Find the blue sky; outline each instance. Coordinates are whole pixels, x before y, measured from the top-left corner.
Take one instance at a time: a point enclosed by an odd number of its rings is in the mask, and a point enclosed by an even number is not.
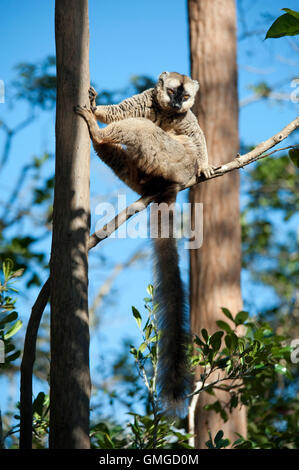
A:
[[[98,90],[124,88],[132,75],[148,75],[155,78],[164,70],[173,70],[189,74],[189,57],[186,1],[180,0],[144,0],[112,1],[90,0],[90,68],[92,81],[97,84]],[[55,54],[54,25],[54,1],[29,0],[25,2],[11,0],[0,4],[0,33],[1,53],[0,80],[4,80],[6,96],[10,96],[10,83],[15,77],[14,66],[21,62],[39,62],[47,56]],[[290,86],[291,78],[298,74],[298,55],[288,38],[264,41],[262,34],[240,41],[238,52],[239,82],[239,95],[241,100],[251,94],[248,86],[264,80],[271,84],[284,83],[282,90],[286,93],[293,91]],[[143,262],[117,279],[111,301],[102,312],[101,325],[96,337],[92,335],[92,350],[99,354],[97,346],[101,340],[107,350],[114,351],[128,332],[134,337],[137,333],[137,328],[130,312],[132,303],[142,310],[146,286],[152,279],[150,262]],[[54,152],[54,112],[41,112],[38,120],[14,139],[10,160],[0,176],[0,203],[5,199],[5,193],[12,188],[22,166],[30,161],[33,155],[40,155],[45,151]],[[290,102],[279,104],[260,102],[243,107],[240,112],[240,137],[243,143],[249,144],[264,140],[278,131],[298,114],[298,106]],[[128,240],[106,240],[97,250],[91,261],[92,268],[90,290],[92,299],[101,284],[110,272],[108,268],[102,269],[100,256],[107,258],[110,267],[117,261],[126,261],[139,245],[145,243]],[[267,30],[273,20],[263,13],[276,17],[282,13],[280,9],[284,7],[296,9],[298,3],[294,0],[283,1],[277,0],[265,1],[245,0],[244,5],[245,15],[239,23],[238,36],[244,31],[244,20],[249,30]],[[99,161],[92,155],[91,173],[92,207],[101,199],[113,199],[111,192],[123,187]],[[6,103],[0,105],[0,117],[13,126],[27,116],[26,103],[18,102],[11,108],[8,98]],[[21,317],[25,321],[36,294],[33,288],[30,292],[23,292],[18,304]],[[50,244],[50,238],[42,244],[43,249],[49,252]],[[50,175],[53,171],[54,163],[52,159],[46,170]],[[37,229],[31,226],[19,228],[24,232]],[[247,296],[252,297],[250,284],[246,284]],[[5,394],[1,393],[0,406],[5,405]],[[182,260],[185,277],[187,272],[186,258]],[[0,153],[3,145],[3,133],[0,133]],[[96,222],[94,211],[92,217],[92,225]],[[134,199],[133,193],[129,193],[130,202]],[[13,399],[18,400],[17,388]]]

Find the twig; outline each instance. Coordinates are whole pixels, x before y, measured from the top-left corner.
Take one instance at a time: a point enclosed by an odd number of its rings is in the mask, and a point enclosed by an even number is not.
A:
[[[249,375],[244,374],[243,376],[241,375],[233,377],[224,377],[222,378],[218,377],[218,379],[212,382],[209,382],[207,385],[203,386],[203,383],[201,387],[202,388],[198,388],[193,392],[187,395],[186,398],[193,398],[194,396],[199,394],[212,388],[216,388],[214,387],[221,382],[228,381],[241,380],[251,375],[247,374]]]
[[[50,281],[48,279],[42,288],[32,309],[26,332],[21,370],[21,393],[20,404],[21,410],[20,433],[20,448],[31,448],[32,434],[32,376],[35,357],[37,334],[40,321],[50,295]],[[264,158],[273,153],[265,154],[266,151],[273,147],[286,138],[299,126],[299,117],[297,117],[279,132],[267,140],[262,142],[251,151],[243,155],[239,155],[230,162],[216,169],[213,175],[207,179],[204,176],[192,178],[181,190],[189,188],[194,185],[223,175],[229,172],[243,167],[259,159]],[[92,249],[99,243],[107,238],[133,215],[146,209],[151,202],[155,199],[155,196],[143,196],[136,201],[121,212],[101,229],[90,236],[88,244],[88,250]],[[200,391],[202,391],[211,387],[214,384],[209,384]]]

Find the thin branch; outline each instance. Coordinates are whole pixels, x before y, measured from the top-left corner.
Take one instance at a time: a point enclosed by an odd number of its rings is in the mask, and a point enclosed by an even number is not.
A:
[[[7,221],[7,213],[9,213],[13,207],[13,205],[25,183],[28,173],[34,166],[33,164],[29,164],[25,166],[24,166],[21,171],[19,177],[11,194],[7,202],[3,203],[3,212],[1,217],[2,219],[6,218]],[[18,216],[15,218],[11,218],[11,220],[6,222],[6,226],[10,226],[16,221],[14,220],[18,220]],[[23,210],[21,210],[21,214],[23,215]]]
[[[150,203],[156,198],[155,194],[150,196],[143,196],[139,199],[120,212],[116,217],[106,224],[98,231],[92,234],[89,239],[88,246],[88,250],[92,249],[99,243],[107,238],[115,231],[125,222],[130,218],[137,213],[142,211],[147,208]]]
[[[254,103],[258,101],[263,99],[265,100],[282,101],[286,101],[291,102],[291,97],[290,93],[276,92],[270,92],[266,95],[261,94],[263,93],[256,93],[249,96],[241,100],[239,104],[240,108],[243,107],[247,106],[249,104]]]
[[[6,138],[0,164],[0,169],[2,169],[7,162],[8,160],[11,147],[12,139],[15,135],[26,127],[30,124],[35,120],[35,115],[31,115],[28,117],[16,126],[15,128],[11,129],[2,121],[1,122],[2,127],[5,129],[6,134]]]
[[[299,127],[299,117],[297,117],[279,132],[270,138],[263,142],[257,145],[254,149],[247,153],[243,155],[238,155],[231,161],[227,163],[216,169],[214,173],[210,178],[206,178],[202,176],[198,179],[194,178],[187,183],[186,188],[190,187],[197,183],[205,181],[208,179],[212,179],[223,175],[234,170],[242,168],[258,160],[266,157],[271,154],[265,154],[265,152],[273,147],[285,139],[295,130]]]
[[[32,380],[33,366],[35,358],[36,342],[38,329],[43,312],[47,304],[50,294],[50,282],[48,278],[41,290],[32,309],[26,332],[21,370],[21,396],[20,400],[21,408],[21,428],[20,441],[27,448],[31,446],[32,424]],[[205,178],[204,176],[192,178],[181,190],[189,188],[194,185],[223,175],[229,172],[243,167],[253,162],[266,157],[274,152],[267,154],[264,153],[289,136],[293,131],[299,127],[299,116],[272,137],[261,143],[249,152],[243,155],[238,155],[232,161],[227,163],[216,169],[214,174],[210,178]],[[92,249],[99,243],[107,238],[124,223],[135,214],[144,210],[156,197],[155,196],[143,196],[129,206],[117,215],[113,220],[109,222],[100,230],[92,234],[89,239],[88,250]],[[210,388],[213,384],[209,384],[200,391]]]
[[[33,367],[35,359],[37,335],[42,315],[48,301],[50,294],[50,279],[48,279],[42,288],[32,308],[31,315],[27,326],[24,344],[23,356],[20,371],[21,375],[20,390],[20,448],[31,448],[32,442],[32,379]]]
[[[197,395],[212,388],[216,388],[217,384],[221,382],[230,381],[241,380],[247,377],[251,377],[251,374],[247,373],[249,374],[240,375],[233,377],[224,377],[222,378],[218,377],[218,379],[212,382],[207,383],[207,385],[203,385],[199,388],[198,388],[193,392],[186,396],[186,398],[192,398]],[[224,391],[228,391],[222,388],[220,388]],[[234,389],[237,386],[233,386]],[[219,385],[217,388],[220,389]]]

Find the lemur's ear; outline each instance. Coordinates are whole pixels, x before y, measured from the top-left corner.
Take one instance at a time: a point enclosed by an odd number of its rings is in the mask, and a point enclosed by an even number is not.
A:
[[[196,88],[196,92],[197,92],[200,86],[199,82],[196,80],[192,80]]]
[[[169,74],[169,72],[167,71],[165,71],[161,73],[158,78],[158,81],[162,83],[163,85],[164,80]]]

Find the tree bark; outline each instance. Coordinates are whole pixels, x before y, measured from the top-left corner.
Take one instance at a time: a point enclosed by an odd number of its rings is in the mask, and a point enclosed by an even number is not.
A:
[[[88,130],[84,121],[74,113],[73,108],[76,104],[89,105],[88,90],[90,82],[89,75],[89,45],[88,0],[56,0],[55,15],[55,23],[57,66],[56,150],[56,161],[53,224],[53,235],[50,268],[51,316],[50,418],[50,448],[70,449],[90,447],[89,434],[89,412],[90,390],[88,299],[88,244],[90,224],[89,189],[89,174],[90,140]]]
[[[190,53],[192,77],[200,82],[200,88],[194,108],[206,137],[210,163],[219,166],[231,160],[231,156],[239,152],[238,120],[237,70],[236,59],[236,17],[234,0],[188,0]],[[202,248],[190,251],[190,311],[192,332],[198,334],[205,327],[211,335],[217,328],[216,320],[223,318],[220,307],[227,307],[234,315],[243,308],[240,287],[241,253],[241,238],[239,200],[239,172],[232,172],[222,177],[199,185],[190,190],[190,200],[193,204],[199,202],[203,203],[204,219]],[[229,395],[224,391],[213,397],[205,393],[199,395],[193,417],[189,416],[190,430],[195,431],[195,448],[206,448],[205,443],[209,438],[208,431],[214,436],[221,428],[224,432],[224,436],[234,442],[237,438],[236,432],[246,435],[246,416],[244,407],[237,409],[229,416],[229,420],[225,424],[218,413],[204,410],[204,406],[217,400],[228,401]],[[196,380],[200,380],[200,369],[196,375]]]

